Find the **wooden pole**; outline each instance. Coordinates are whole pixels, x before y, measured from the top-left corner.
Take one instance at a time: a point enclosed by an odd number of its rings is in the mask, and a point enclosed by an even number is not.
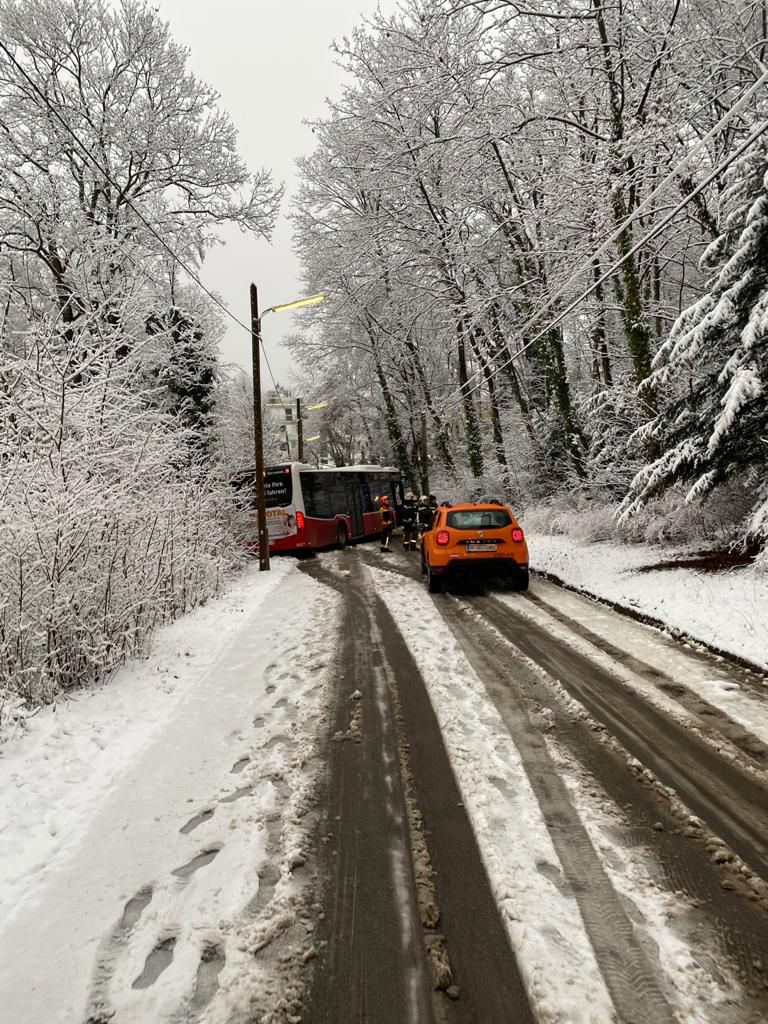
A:
[[[303,463],[304,457],[304,449],[303,426],[302,418],[301,399],[297,397],[296,402],[297,439],[298,455],[298,461]]]
[[[262,414],[260,356],[261,338],[261,324],[258,308],[257,287],[251,283],[250,290],[253,393],[255,473],[255,489],[258,525],[259,559],[260,572],[270,570],[269,551],[269,540],[266,516],[266,509],[264,485],[263,433]]]

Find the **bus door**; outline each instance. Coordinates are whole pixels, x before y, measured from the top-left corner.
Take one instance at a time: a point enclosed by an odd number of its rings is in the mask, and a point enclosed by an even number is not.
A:
[[[355,538],[360,537],[364,534],[363,507],[363,502],[361,484],[361,480],[358,474],[349,473],[344,475],[346,483],[347,499],[347,505],[352,521],[352,531]]]

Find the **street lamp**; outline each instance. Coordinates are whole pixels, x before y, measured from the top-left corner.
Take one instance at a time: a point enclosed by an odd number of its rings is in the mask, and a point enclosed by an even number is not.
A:
[[[257,289],[253,282],[250,286],[252,360],[254,423],[255,475],[256,502],[257,506],[259,556],[260,571],[269,571],[269,540],[266,516],[266,508],[264,486],[263,429],[261,407],[261,388],[260,349],[262,344],[261,319],[269,312],[277,313],[284,312],[325,301],[325,296],[320,294],[298,299],[286,304],[278,305],[266,309],[263,314],[259,315]]]

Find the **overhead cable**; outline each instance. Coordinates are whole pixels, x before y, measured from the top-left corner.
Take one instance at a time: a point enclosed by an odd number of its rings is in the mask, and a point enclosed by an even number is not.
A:
[[[760,87],[768,83],[768,68],[721,117],[718,121],[672,168],[662,180],[648,195],[622,222],[589,258],[575,269],[566,280],[529,319],[519,330],[520,335],[524,333],[537,322],[550,307],[586,272],[591,268],[595,260],[605,253],[636,219],[646,211],[650,205],[673,180],[678,173],[689,163],[730,119],[743,110]],[[696,188],[690,195],[689,199],[698,194],[702,188]],[[465,396],[469,393],[461,388],[455,392]],[[688,203],[684,203],[675,208],[675,214]],[[470,381],[480,373],[479,368],[469,379]],[[594,285],[586,294],[590,293],[598,285]],[[622,260],[616,264],[614,269],[622,264]]]
[[[87,159],[119,193],[123,194],[123,189],[113,178],[110,173],[62,116],[4,42],[0,38],[0,46],[14,66],[29,84],[51,113],[61,125]],[[243,322],[209,289],[205,285],[190,266],[166,241],[141,212],[130,197],[124,196],[125,203],[141,222],[160,243],[164,249],[198,287],[237,325],[251,335],[253,330]],[[268,360],[262,340],[261,348],[275,391],[279,394],[277,385]]]
[[[768,121],[764,121],[752,132],[728,158],[721,163],[675,207],[607,271],[587,288],[556,317],[508,359],[467,391],[465,385],[453,394],[447,397],[441,408],[444,412],[461,403],[464,399],[478,390],[488,381],[511,364],[545,334],[558,324],[598,287],[614,274],[619,267],[649,241],[655,237],[687,204],[739,157],[762,135],[768,130]]]

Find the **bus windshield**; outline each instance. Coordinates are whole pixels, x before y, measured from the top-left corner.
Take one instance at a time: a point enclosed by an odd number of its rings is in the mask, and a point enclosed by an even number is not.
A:
[[[265,472],[265,500],[267,508],[285,507],[291,505],[293,496],[293,486],[291,468],[287,465],[277,467],[268,467]]]

